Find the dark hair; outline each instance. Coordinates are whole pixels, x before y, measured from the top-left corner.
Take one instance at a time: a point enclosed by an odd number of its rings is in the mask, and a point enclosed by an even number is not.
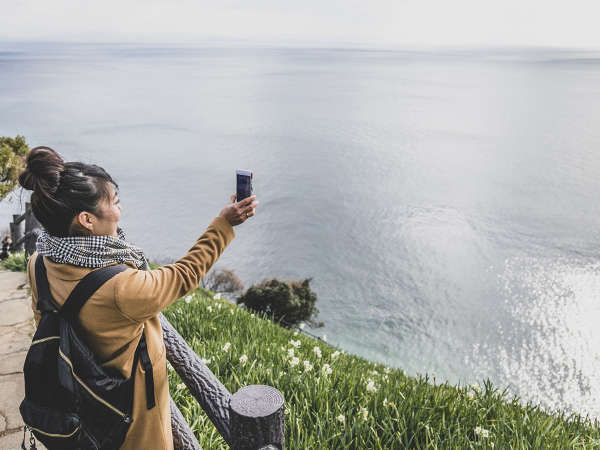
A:
[[[79,226],[72,227],[73,218],[82,211],[88,211],[96,215],[100,215],[98,205],[102,199],[110,199],[109,182],[118,190],[118,186],[104,169],[96,165],[77,162],[64,162],[60,155],[50,147],[40,146],[32,149],[29,154],[26,161],[26,169],[19,175],[19,183],[24,189],[32,190],[31,203],[34,215],[51,235],[61,237],[86,234],[86,230]]]

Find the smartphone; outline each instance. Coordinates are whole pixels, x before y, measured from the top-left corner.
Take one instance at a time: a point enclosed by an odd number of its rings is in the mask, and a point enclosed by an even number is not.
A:
[[[236,201],[238,202],[246,198],[251,196],[253,192],[253,172],[246,170],[236,170],[237,187],[236,190],[237,196]]]

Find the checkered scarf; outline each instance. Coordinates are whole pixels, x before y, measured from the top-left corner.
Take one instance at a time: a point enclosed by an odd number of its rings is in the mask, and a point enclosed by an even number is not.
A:
[[[100,268],[114,263],[123,264],[131,261],[139,270],[148,270],[149,268],[146,257],[141,249],[127,242],[123,230],[119,227],[117,231],[118,237],[111,236],[59,237],[53,236],[43,230],[37,239],[36,246],[38,254],[49,257],[53,262],[91,268]]]

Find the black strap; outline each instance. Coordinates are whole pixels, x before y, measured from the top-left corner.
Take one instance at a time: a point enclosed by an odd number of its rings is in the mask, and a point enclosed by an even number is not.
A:
[[[42,312],[46,312],[56,310],[55,303],[51,295],[45,266],[43,260],[43,256],[38,254],[35,264],[35,273],[37,294],[38,298],[37,305],[37,309]]]
[[[78,316],[81,309],[88,299],[106,282],[119,273],[127,269],[127,266],[119,265],[112,265],[92,271],[85,276],[74,288],[60,310],[60,313],[71,323],[78,323]]]
[[[88,274],[78,283],[69,296],[59,312],[72,324],[78,324],[78,316],[81,309],[87,300],[106,282],[119,273],[127,269],[127,266],[119,265],[112,265],[92,271]],[[139,359],[145,372],[145,377],[147,409],[152,409],[155,405],[153,367],[149,355],[144,332],[136,349],[136,354],[139,354]],[[134,358],[134,369],[137,361]]]
[[[139,352],[140,361],[145,372],[146,397],[147,409],[152,409],[155,405],[154,387],[153,368],[148,352],[146,339],[145,338],[145,331],[142,335],[136,351],[140,351]]]

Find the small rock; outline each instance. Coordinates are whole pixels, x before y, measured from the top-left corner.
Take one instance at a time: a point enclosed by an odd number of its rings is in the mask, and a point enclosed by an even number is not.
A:
[[[25,358],[27,351],[22,351],[0,356],[0,375],[4,375],[17,372],[22,372]]]
[[[0,319],[0,326],[16,325],[29,319],[33,316],[30,304],[29,306],[24,299],[17,299],[1,303],[0,312],[1,310]]]
[[[19,411],[19,406],[25,395],[23,374],[15,374],[13,375],[0,376],[0,397],[2,400],[0,407],[2,414],[6,419],[8,423],[6,425],[7,429],[13,429],[24,425]],[[0,448],[5,448],[7,447],[0,446]]]

